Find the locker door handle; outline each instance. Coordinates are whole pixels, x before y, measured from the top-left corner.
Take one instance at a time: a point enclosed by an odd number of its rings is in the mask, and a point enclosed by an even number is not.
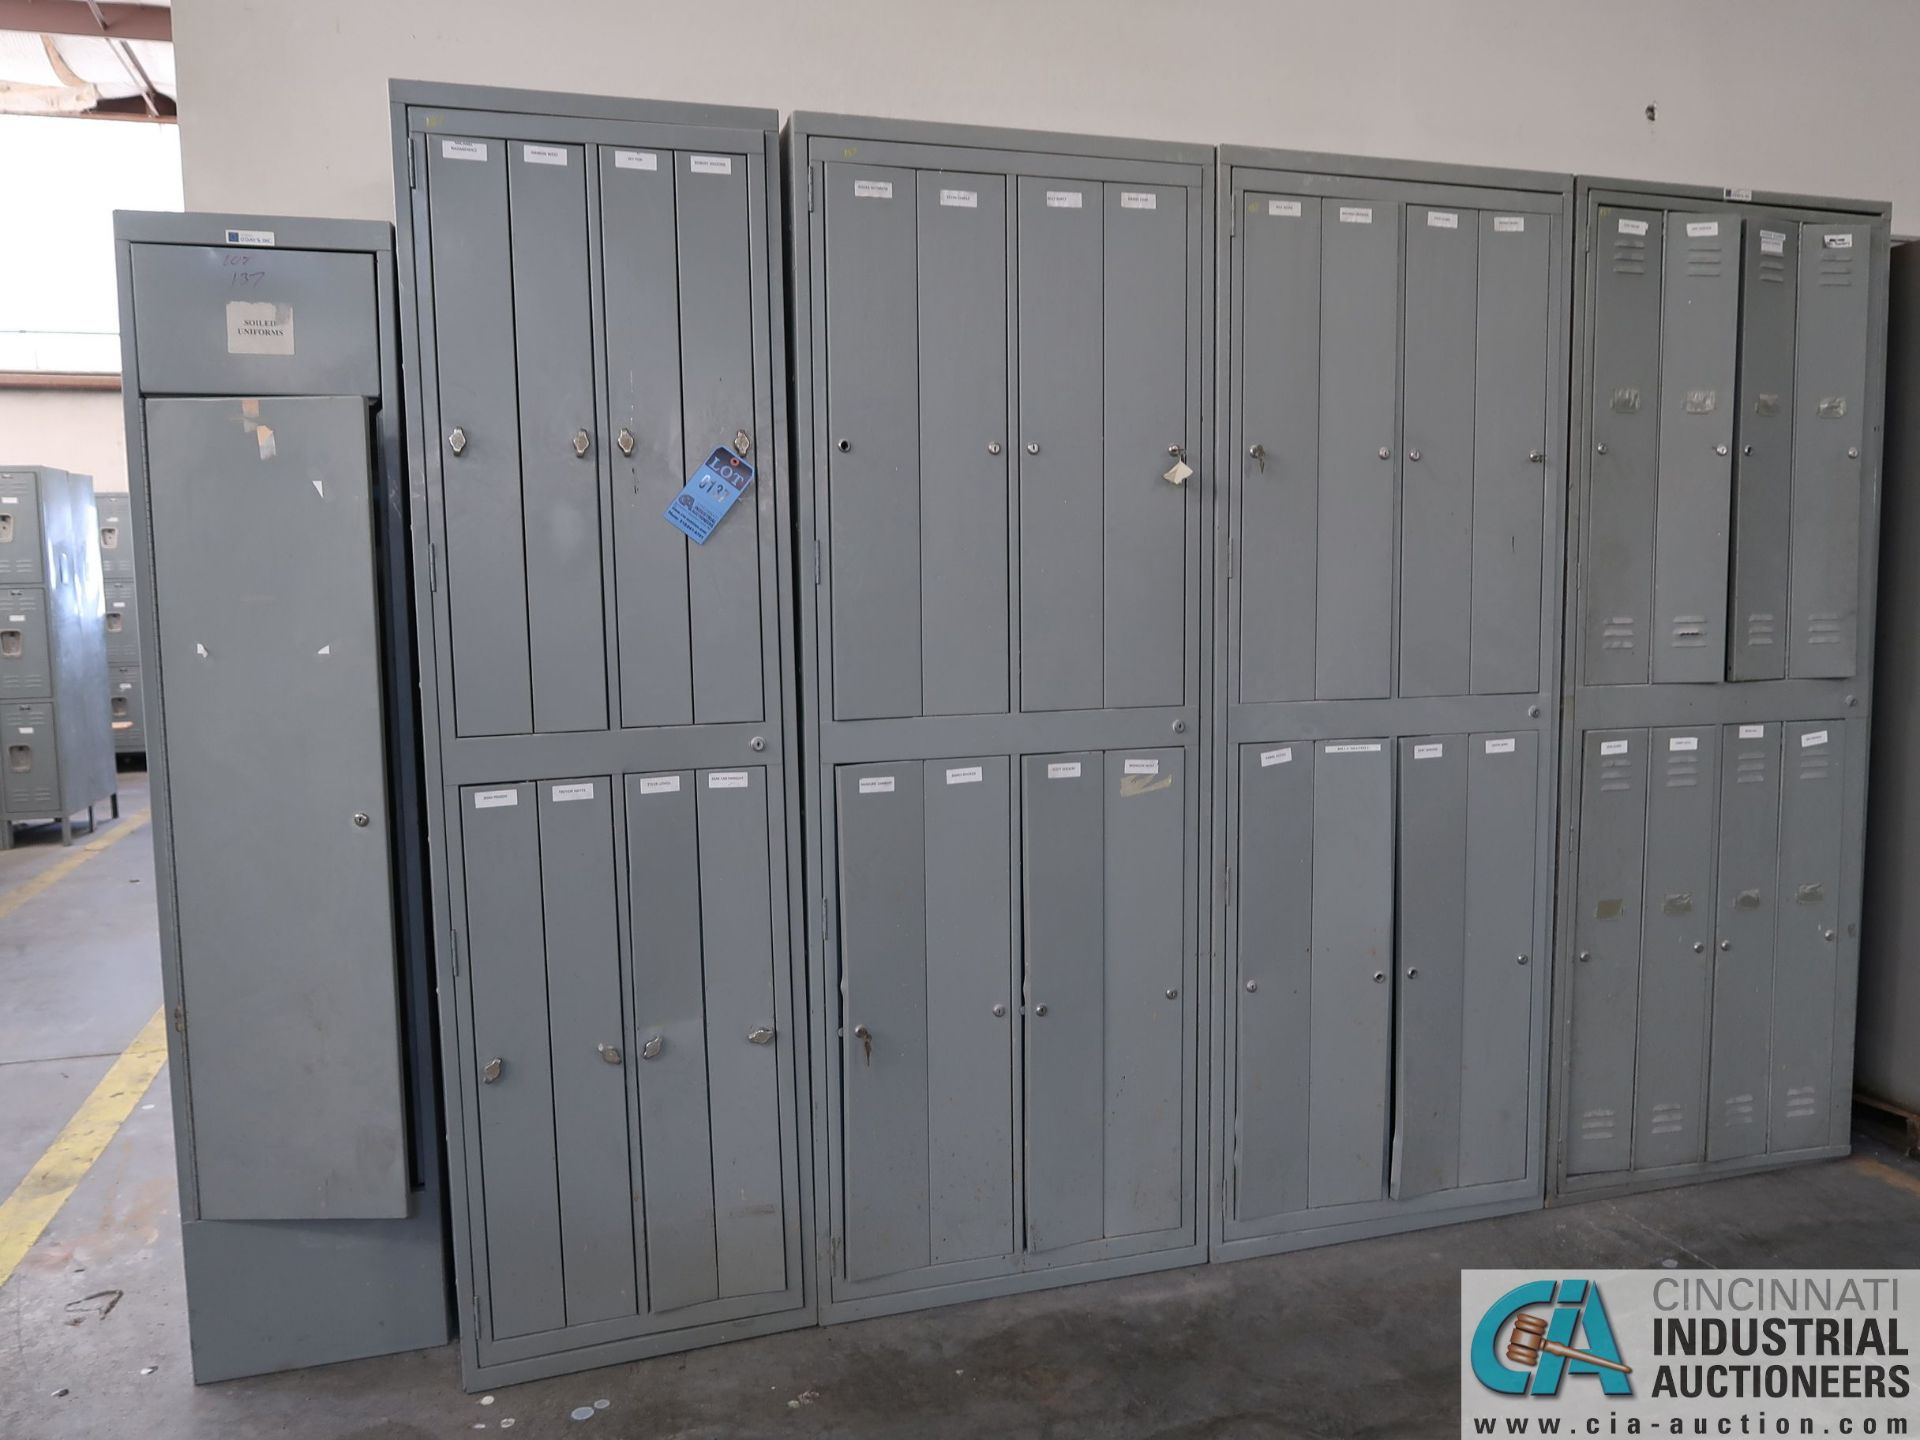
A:
[[[635,447],[635,441],[630,429],[622,428],[617,437],[617,444],[623,456],[631,456]]]
[[[664,1047],[664,1041],[662,1036],[654,1035],[644,1042],[640,1051],[642,1058],[649,1061],[659,1057]]]
[[[1536,449],[1528,451],[1528,459],[1530,463],[1539,464],[1544,463],[1545,456],[1544,452]]]
[[[1249,446],[1247,453],[1249,458],[1255,461],[1260,473],[1264,473],[1265,466],[1266,452],[1263,445],[1259,443],[1255,443]]]
[[[495,1083],[501,1076],[504,1064],[503,1060],[497,1057],[487,1061],[482,1071],[483,1083],[490,1084]]]
[[[596,1048],[600,1056],[607,1064],[617,1066],[621,1064],[623,1060],[622,1052],[618,1046],[605,1044],[599,1044]]]
[[[591,447],[591,437],[586,429],[576,430],[572,440],[573,451],[578,458],[585,458]]]
[[[457,426],[448,434],[447,441],[448,448],[456,456],[462,455],[467,443],[467,438],[463,428]]]
[[[862,1042],[865,1063],[870,1065],[872,1054],[872,1036],[870,1030],[863,1023],[854,1027],[852,1033],[854,1037]]]
[[[746,1037],[750,1043],[761,1046],[771,1044],[775,1037],[775,1031],[771,1027],[761,1026],[750,1030]]]

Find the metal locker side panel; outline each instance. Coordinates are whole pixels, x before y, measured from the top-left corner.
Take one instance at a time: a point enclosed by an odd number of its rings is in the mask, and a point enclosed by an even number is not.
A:
[[[1103,758],[1098,752],[1023,756],[1022,841],[1025,977],[1026,1247],[1042,1252],[1104,1236],[1106,1103]]]
[[[1796,678],[1849,677],[1857,671],[1862,499],[1862,450],[1869,404],[1866,392],[1871,321],[1872,229],[1866,225],[1807,224],[1801,227],[1791,512],[1790,633],[1787,673]]]
[[[1785,675],[1787,651],[1788,564],[1799,228],[1795,221],[1759,219],[1749,225],[1745,237],[1736,441],[1733,555],[1728,674],[1730,680],[1779,679]]]
[[[36,585],[44,583],[43,537],[41,519],[39,474],[29,471],[11,471],[0,475],[0,585]]]
[[[792,1162],[792,1139],[781,1134],[779,1094],[784,1070],[778,1049],[787,1039],[775,1033],[774,982],[775,958],[769,871],[770,843],[765,766],[742,770],[698,772],[698,813],[710,1103],[720,1295],[730,1297],[781,1291],[787,1284],[784,1166]]]
[[[1653,730],[1648,799],[1643,942],[1635,1081],[1633,1165],[1636,1170],[1704,1160],[1706,1138],[1705,1107],[1714,925],[1713,894],[1718,776],[1718,728],[1709,726]]]
[[[1163,478],[1173,465],[1186,462],[1187,296],[1186,189],[1174,186],[1139,188],[1111,182],[1104,187],[1106,216],[1104,338],[1105,704],[1111,708],[1182,704],[1188,619],[1185,534],[1190,488]]]
[[[1769,1151],[1776,1153],[1830,1144],[1830,1089],[1851,1083],[1848,1076],[1833,1073],[1843,815],[1845,723],[1837,721],[1796,722],[1784,726],[1777,923],[1773,1007],[1773,1044]]]
[[[1397,931],[1397,1030],[1391,1195],[1398,1200],[1453,1188],[1459,1183],[1465,981],[1468,764],[1465,735],[1409,737],[1399,741]]]
[[[1469,738],[1466,843],[1466,955],[1459,1183],[1466,1187],[1525,1178],[1532,1087],[1530,1078],[1532,1000],[1538,957],[1533,953],[1539,735],[1534,732],[1477,734]]]
[[[673,155],[597,147],[609,424],[619,438],[609,452],[620,721],[626,728],[694,723],[687,539],[662,518],[691,471],[682,435],[680,298]]]
[[[1473,572],[1476,371],[1475,360],[1478,212],[1407,206],[1402,426],[1407,463],[1400,519],[1400,608],[1399,695],[1454,695],[1467,693]]]
[[[747,158],[676,155],[681,325],[681,374],[687,454],[683,479],[718,446],[737,447],[739,434],[747,437],[746,456],[756,465],[757,479],[703,545],[689,545],[687,557],[695,722],[752,722],[766,714],[763,692],[760,524],[772,520],[771,487],[785,458],[778,445],[755,443],[756,331],[753,303],[759,259],[748,201]]]
[[[918,409],[917,255],[914,171],[836,164],[825,166],[827,467],[827,507],[830,544],[833,716],[842,720],[922,714],[920,436]]]
[[[1010,765],[1004,756],[925,762],[926,862],[926,958],[930,1252],[935,1265],[1013,1252],[1013,1042],[1015,999],[1011,992],[1012,860],[1010,852]]]
[[[1007,361],[1007,222],[1005,177],[932,171],[917,174],[920,446],[921,691],[927,715],[1003,713],[1009,709],[1009,491]]]
[[[50,698],[52,694],[52,668],[48,636],[45,591],[37,587],[0,591],[0,701]]]
[[[106,632],[105,651],[110,662],[136,664],[141,662],[140,619],[136,582],[128,580],[103,583],[105,612],[104,623]]]
[[[1570,983],[1565,1152],[1568,1175],[1624,1172],[1630,1166],[1637,1005],[1641,968],[1641,920],[1646,829],[1649,738],[1646,730],[1589,731],[1583,738],[1575,888],[1574,952]]]
[[[1733,428],[1739,315],[1742,220],[1733,215],[1676,212],[1667,214],[1662,319],[1657,524],[1655,540],[1653,682],[1712,682],[1724,679]]]
[[[657,1314],[718,1298],[713,1162],[709,1107],[706,1011],[702,958],[700,866],[694,771],[629,775],[625,778],[626,834],[640,1118],[641,1184],[649,1312]]]
[[[1104,382],[1103,353],[1096,339],[1104,332],[1103,190],[1097,183],[1021,177],[1018,182],[1018,283],[1020,580],[1020,710],[1098,709],[1105,703]]]
[[[1394,835],[1392,753],[1384,741],[1319,742],[1315,747],[1312,988],[1310,1010],[1314,1049],[1311,1081],[1308,1171],[1309,1205],[1315,1207],[1380,1200],[1385,1189],[1392,1016]]]
[[[1715,1161],[1765,1153],[1767,1147],[1768,1093],[1771,1048],[1774,945],[1780,809],[1780,725],[1763,723],[1722,726],[1721,802],[1716,907],[1717,945],[1714,957],[1708,1108],[1708,1160]]]
[[[1391,693],[1395,579],[1396,427],[1400,305],[1400,206],[1327,200],[1322,212],[1320,438],[1316,628],[1316,694],[1322,699],[1385,697]]]
[[[566,1322],[557,1155],[541,891],[541,864],[534,784],[503,787],[467,787],[460,792],[461,854],[466,902],[464,946],[468,961],[474,1045],[467,1082],[478,1096],[485,1289],[490,1308],[487,1334],[495,1340],[561,1328]]]
[[[1545,687],[1541,666],[1543,531],[1545,520],[1548,342],[1551,327],[1550,222],[1546,214],[1500,215],[1482,215],[1479,264],[1473,514],[1471,687],[1474,694],[1533,693]]]
[[[549,1011],[567,1320],[572,1325],[634,1314],[637,1310],[633,1204],[630,1161],[610,779],[600,777],[537,783],[543,908],[545,919]]]
[[[535,731],[548,732],[595,730],[607,727],[604,615],[601,575],[600,490],[595,442],[591,302],[583,149],[576,146],[535,145],[501,141],[507,153],[514,313],[514,350],[518,375],[527,603]]]
[[[454,730],[461,736],[524,734],[533,730],[512,271],[504,141],[437,139],[427,147],[433,334],[438,395],[440,477],[438,499],[446,547],[446,610],[453,685]]]
[[[926,832],[920,763],[840,766],[835,770],[841,958],[841,1046],[845,1269],[849,1279],[859,1280],[922,1268],[930,1263],[928,1074],[930,1039]]]
[[[1239,832],[1235,879],[1237,982],[1229,997],[1236,1017],[1232,1110],[1235,1218],[1248,1221],[1307,1208],[1308,1103],[1313,1045],[1310,1010],[1312,978],[1312,889],[1314,877],[1314,747],[1308,742],[1243,746],[1240,750]]]
[[[1320,274],[1321,202],[1316,199],[1250,195],[1241,236],[1241,283],[1238,321],[1240,434],[1244,453],[1237,461],[1238,700],[1250,703],[1313,699],[1315,690],[1321,285]]]

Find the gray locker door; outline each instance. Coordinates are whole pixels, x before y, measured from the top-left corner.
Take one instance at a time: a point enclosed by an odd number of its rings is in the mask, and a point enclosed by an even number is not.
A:
[[[1540,665],[1542,601],[1551,243],[1547,215],[1481,215],[1476,362],[1472,586],[1472,690],[1475,694],[1536,692],[1547,684]]]
[[[1731,630],[1727,677],[1735,681],[1783,678],[1786,668],[1790,494],[1794,396],[1794,358],[1799,226],[1791,221],[1762,219],[1748,226],[1745,239],[1735,480]]]
[[[1314,699],[1318,532],[1321,284],[1320,273],[1321,203],[1318,199],[1250,195],[1241,239],[1242,269],[1237,334],[1242,453],[1237,462],[1238,699],[1244,703]]]
[[[714,1173],[709,1105],[706,1000],[703,985],[700,870],[702,853],[696,815],[695,772],[688,770],[625,777],[626,825],[641,1156],[648,1309],[657,1314],[719,1298]]]
[[[1397,1031],[1391,1196],[1397,1200],[1453,1188],[1459,1183],[1466,904],[1468,756],[1465,735],[1411,737],[1399,741],[1397,960]],[[1410,250],[1419,226],[1417,220],[1409,235]]]
[[[1657,532],[1655,544],[1653,681],[1658,682],[1711,682],[1725,678],[1727,585],[1742,221],[1732,214],[1695,214],[1675,211],[1667,215],[1662,318]]]
[[[1647,818],[1646,889],[1635,1084],[1633,1167],[1642,1170],[1705,1158],[1708,1013],[1712,982],[1714,843],[1719,770],[1717,726],[1654,730]]]
[[[920,552],[923,669],[921,692],[926,714],[1006,713],[1009,705],[1009,491],[1007,361],[1007,223],[1005,178],[940,171],[918,173],[919,410],[921,431]]]
[[[1646,684],[1650,676],[1652,586],[1659,432],[1661,277],[1664,212],[1627,211],[1604,205],[1599,211],[1590,316],[1593,328],[1590,427],[1593,444],[1586,501],[1585,606],[1587,684]]]
[[[159,650],[167,670],[169,803],[182,1001],[189,1017],[187,1089],[202,1219],[368,1219],[406,1216],[409,1188],[372,542],[367,407],[359,397],[147,401],[145,415]],[[297,757],[262,715],[262,696],[302,717],[303,742]],[[299,544],[262,544],[269,536],[299,537]],[[271,804],[236,804],[236,797],[270,797]]]
[[[1314,855],[1314,747],[1308,742],[1241,746],[1238,839],[1235,879],[1237,983],[1229,994],[1236,1018],[1233,1100],[1234,1217],[1246,1221],[1306,1208],[1311,1061],[1312,897]]]
[[[107,582],[103,585],[105,609],[106,653],[110,663],[141,663],[138,593],[135,583],[129,580]]]
[[[1475,338],[1480,239],[1478,211],[1439,210],[1419,205],[1407,207],[1403,425],[1406,463],[1400,521],[1400,695],[1456,695],[1467,693],[1474,572],[1472,562],[1475,522]]]
[[[134,578],[134,569],[130,498],[127,494],[102,494],[95,499],[103,579]],[[0,492],[8,490],[4,477],[0,477]],[[0,560],[0,579],[5,577],[5,562]],[[5,502],[5,495],[0,493],[0,504]]]
[[[1591,731],[1583,739],[1570,1018],[1566,1151],[1567,1172],[1573,1175],[1626,1171],[1630,1163],[1637,1001],[1640,983],[1642,886],[1647,804],[1648,734],[1645,730]]]
[[[4,745],[4,784],[0,791],[0,823],[9,823],[16,818],[36,818],[52,816],[58,808],[58,772],[50,701],[27,704],[8,704],[0,714],[0,745]]]
[[[1318,537],[1316,625],[1316,694],[1323,699],[1384,697],[1391,693],[1395,568],[1396,427],[1400,305],[1400,206],[1328,199],[1322,205]]]
[[[1776,724],[1740,724],[1723,726],[1718,877],[1716,887],[1717,936],[1713,975],[1707,1159],[1714,1161],[1764,1153],[1767,1147],[1767,1101],[1770,1064],[1780,796],[1780,727]]]
[[[567,1322],[573,1325],[634,1314],[637,1310],[634,1232],[616,889],[612,843],[613,804],[609,779],[600,777],[537,783],[542,904],[545,921],[549,1021]]]
[[[1105,1232],[1106,1112],[1105,875],[1103,757],[1094,752],[1022,757],[1022,843],[1025,975],[1026,1247],[1037,1252],[1101,1238]]]
[[[1317,1207],[1381,1199],[1385,1191],[1392,1018],[1393,914],[1393,754],[1384,741],[1319,742],[1315,747],[1312,980],[1310,1010],[1314,1048],[1310,1095],[1308,1177],[1309,1205]]]
[[[595,416],[584,156],[582,147],[501,141],[507,153],[513,295],[513,338],[518,380],[526,594],[535,730],[543,732],[594,730],[608,726],[602,583],[599,466],[594,444]]]
[[[434,138],[428,143],[427,166],[433,294],[432,313],[441,436],[431,438],[439,453],[455,727],[461,736],[524,734],[533,730],[512,280],[504,141]]]
[[[52,694],[52,674],[46,618],[45,591],[35,588],[0,591],[0,700],[48,699]]]
[[[466,900],[464,946],[468,959],[475,1070],[467,1080],[477,1094],[486,1284],[491,1338],[500,1339],[560,1328],[566,1323],[557,1150],[542,907],[539,825],[533,784],[504,787],[467,787],[460,792],[461,852]]]
[[[1467,862],[1464,1029],[1462,1053],[1459,1184],[1469,1186],[1524,1178],[1529,1130],[1531,1023],[1536,958],[1533,953],[1536,795],[1539,773],[1538,734],[1522,732],[1513,734],[1482,734],[1469,737],[1466,850]]]
[[[1870,339],[1872,229],[1865,224],[1801,226],[1792,497],[1789,673],[1796,678],[1852,676],[1857,668],[1862,461],[1867,413],[1868,344]]]
[[[920,455],[918,372],[906,359],[917,353],[916,224],[913,171],[838,164],[825,166],[828,519],[832,573],[833,714],[842,720],[922,714]]]
[[[0,584],[23,585],[44,583],[43,566],[43,539],[41,525],[38,475],[30,472],[10,472],[0,476]]]
[[[1845,724],[1838,721],[1790,723],[1784,727],[1777,926],[1773,1010],[1773,1044],[1769,1151],[1777,1153],[1831,1144],[1832,1087],[1850,1085],[1851,1077],[1832,1073],[1839,942],[1841,839],[1843,833]]]
[[[1098,183],[1021,177],[1018,182],[1020,617],[1020,709],[1027,711],[1099,708],[1105,704],[1105,381],[1102,351],[1092,343],[1105,329],[1104,190]]]
[[[1188,623],[1185,532],[1190,499],[1200,488],[1166,481],[1165,472],[1199,440],[1186,430],[1188,298],[1186,189],[1172,186],[1142,187],[1109,182],[1105,188],[1104,413],[1104,653],[1106,707],[1179,706],[1184,700],[1185,645]]]

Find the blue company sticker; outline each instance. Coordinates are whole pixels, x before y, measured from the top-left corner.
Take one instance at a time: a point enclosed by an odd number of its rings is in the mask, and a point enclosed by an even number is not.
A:
[[[754,467],[727,446],[716,447],[677,495],[665,514],[667,520],[698,544],[704,544],[736,500],[749,488],[755,476]]]

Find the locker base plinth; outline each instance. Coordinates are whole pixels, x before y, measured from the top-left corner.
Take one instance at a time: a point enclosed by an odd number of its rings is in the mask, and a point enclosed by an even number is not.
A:
[[[1700,1162],[1635,1172],[1621,1172],[1565,1177],[1547,1199],[1549,1206],[1594,1200],[1619,1198],[1634,1194],[1761,1173],[1820,1161],[1845,1158],[1851,1153],[1850,1143],[1711,1162]]]
[[[1362,1218],[1317,1223],[1312,1211],[1293,1217],[1298,1228],[1234,1237],[1215,1236],[1209,1254],[1214,1262],[1228,1262],[1530,1212],[1542,1208],[1543,1200],[1537,1189],[1524,1193],[1430,1209],[1399,1209]]]
[[[603,1367],[812,1327],[818,1322],[812,1305],[804,1305],[792,1310],[677,1330],[658,1332],[560,1350],[542,1355],[490,1363],[478,1361],[475,1340],[469,1335],[462,1340],[462,1390],[471,1394],[501,1386],[589,1371]]]

